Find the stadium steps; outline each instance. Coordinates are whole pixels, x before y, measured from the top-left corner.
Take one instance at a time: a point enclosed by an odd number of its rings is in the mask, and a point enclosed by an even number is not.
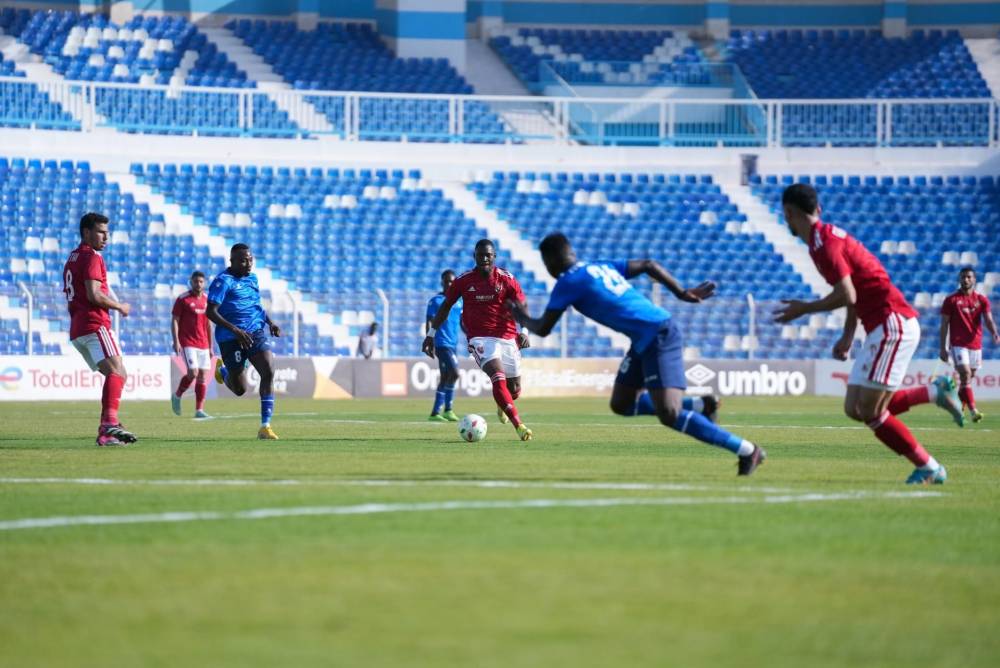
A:
[[[968,38],[964,40],[968,49],[989,89],[993,98],[1000,98],[1000,39],[994,38],[976,39]]]
[[[753,194],[749,187],[741,185],[736,181],[716,180],[725,195],[746,215],[752,231],[762,233],[765,238],[811,289],[816,296],[824,295],[829,291],[829,287],[816,270],[805,245],[790,232],[779,220],[769,207]]]
[[[68,332],[60,330],[58,323],[54,323],[50,320],[33,315],[32,320],[32,329],[39,334],[43,344],[59,344],[62,355],[71,354],[74,350],[69,338]],[[27,308],[16,303],[17,298],[0,295],[0,320],[12,321],[16,320],[22,333],[26,333],[28,328],[27,321]]]
[[[218,267],[228,266],[229,247],[238,239],[228,240],[219,235],[213,234],[208,226],[201,224],[191,215],[183,212],[179,205],[168,202],[165,197],[146,185],[138,182],[134,175],[107,171],[106,175],[108,182],[117,184],[122,192],[132,194],[136,201],[148,204],[151,213],[162,215],[166,226],[165,235],[190,235],[197,244],[207,247],[211,255],[218,260]],[[290,314],[294,312],[293,301],[297,308],[303,323],[316,326],[319,335],[332,338],[337,347],[349,347],[356,342],[346,327],[336,323],[333,315],[327,312],[284,279],[277,277],[272,270],[257,263],[254,270],[258,277],[261,291],[271,291],[272,303],[268,310],[277,314]],[[291,335],[292,327],[285,323],[278,323],[284,325],[285,334]]]
[[[82,124],[87,123],[87,105],[83,95],[77,92],[73,92],[69,86],[65,85],[66,79],[38,56],[31,54],[28,46],[12,36],[4,34],[0,28],[0,52],[4,59],[15,63],[15,67],[26,75],[26,80],[32,83],[54,104],[58,105],[76,121]],[[107,119],[94,111],[92,120],[95,127],[107,125]]]
[[[478,198],[474,192],[466,188],[463,183],[452,181],[440,181],[433,185],[442,189],[445,196],[451,200],[454,206],[466,216],[476,221],[477,225],[486,229],[490,238],[495,239],[517,260],[537,278],[544,283],[548,292],[555,286],[555,280],[548,273],[538,251],[527,241],[505,220],[499,217],[496,212],[487,208],[483,201]],[[591,323],[601,335],[610,339],[614,350],[622,354],[629,349],[631,344],[627,336],[596,323]],[[536,342],[536,337],[532,337],[532,344]],[[533,307],[537,313],[539,307]]]
[[[200,27],[199,30],[215,44],[221,53],[247,74],[250,79],[257,82],[257,89],[267,93],[272,102],[281,110],[285,112],[294,123],[302,128],[324,133],[332,133],[334,129],[325,115],[319,113],[311,103],[303,99],[298,100],[290,96],[282,95],[280,91],[292,89],[290,85],[272,68],[270,64],[257,54],[240,38],[226,27]]]

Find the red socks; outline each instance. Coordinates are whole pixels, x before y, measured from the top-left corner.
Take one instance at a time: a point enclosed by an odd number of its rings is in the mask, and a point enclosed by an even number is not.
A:
[[[205,399],[207,391],[207,385],[205,379],[199,378],[195,385],[195,404],[196,410],[203,410]]]
[[[121,396],[125,382],[125,378],[116,374],[109,374],[106,378],[103,388],[102,397],[102,402],[101,425],[117,425],[119,421],[118,416],[118,412]]]
[[[921,387],[899,390],[894,393],[887,408],[892,415],[897,415],[906,412],[913,406],[930,402],[929,390],[929,386],[921,386]]]
[[[491,376],[493,395],[496,403],[510,419],[514,426],[517,427],[521,424],[517,410],[513,403],[513,399],[507,387],[505,374],[502,372],[497,372]]]
[[[872,429],[877,438],[899,455],[904,456],[917,467],[923,467],[928,461],[930,456],[903,423],[886,410],[881,416],[867,423],[868,427]]]
[[[971,385],[966,385],[958,389],[958,394],[963,404],[967,406],[972,411],[976,410],[975,405],[975,401]]]
[[[174,396],[181,397],[185,393],[190,386],[193,380],[187,376],[183,376],[180,380],[176,391]]]

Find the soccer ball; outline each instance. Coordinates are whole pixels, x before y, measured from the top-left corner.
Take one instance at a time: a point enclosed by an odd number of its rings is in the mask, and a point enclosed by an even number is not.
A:
[[[486,437],[487,431],[487,422],[483,417],[475,414],[466,414],[459,422],[459,433],[462,440],[469,442],[477,442],[481,441]]]

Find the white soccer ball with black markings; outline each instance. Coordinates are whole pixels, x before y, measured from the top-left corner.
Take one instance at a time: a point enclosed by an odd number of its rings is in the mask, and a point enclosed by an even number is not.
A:
[[[459,422],[459,434],[463,441],[470,442],[477,442],[481,441],[486,437],[487,431],[487,422],[482,416],[475,414],[466,414]]]

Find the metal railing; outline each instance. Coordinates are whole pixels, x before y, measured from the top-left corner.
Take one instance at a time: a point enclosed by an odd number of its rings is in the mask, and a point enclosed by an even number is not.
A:
[[[0,124],[12,127],[93,131],[106,127],[125,132],[245,137],[337,137],[345,141],[372,140],[468,143],[533,143],[615,145],[788,147],[805,146],[999,146],[997,99],[778,100],[738,99],[662,99],[456,95],[239,89],[156,86],[71,81],[36,83],[17,78],[0,78],[0,93],[5,99]]]

